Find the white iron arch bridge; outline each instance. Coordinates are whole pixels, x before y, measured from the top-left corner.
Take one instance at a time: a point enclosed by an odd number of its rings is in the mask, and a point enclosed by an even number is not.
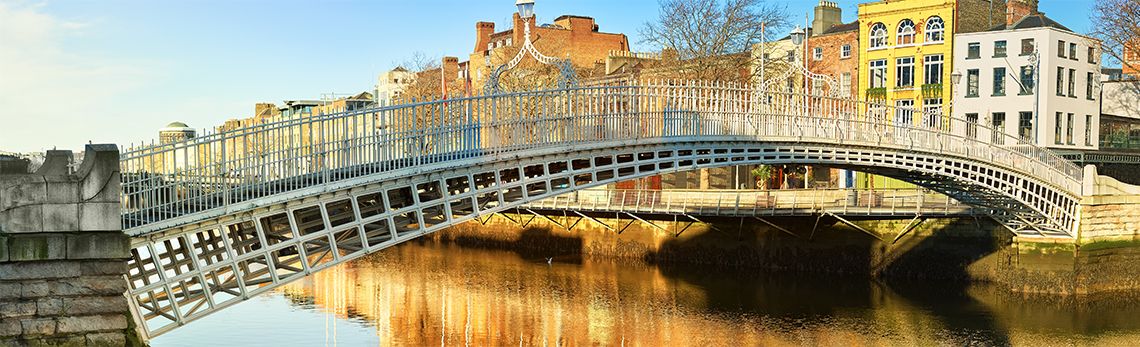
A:
[[[851,169],[896,178],[938,191],[989,215],[1016,234],[1069,239],[1075,229],[1083,175],[1080,168],[1045,149],[1018,142],[1016,137],[934,111],[926,113],[833,97],[761,91],[746,85],[694,82],[643,82],[620,86],[577,87],[450,99],[271,121],[213,133],[182,142],[129,148],[122,153],[123,227],[134,239],[129,277],[134,314],[152,337],[305,275],[448,226],[576,190],[674,171],[747,164],[809,164]]]

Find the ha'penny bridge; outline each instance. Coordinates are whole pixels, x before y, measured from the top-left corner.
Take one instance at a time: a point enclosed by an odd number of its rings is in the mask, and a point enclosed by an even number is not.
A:
[[[598,210],[599,204],[556,197],[611,183],[677,171],[738,165],[816,165],[867,172],[906,181],[950,197],[944,201],[903,204],[906,214],[965,213],[990,217],[1017,235],[1063,239],[1074,237],[1084,172],[1052,152],[978,124],[934,111],[920,112],[832,97],[764,91],[742,85],[690,82],[648,82],[617,86],[572,87],[422,102],[289,119],[208,134],[181,142],[128,148],[121,153],[122,227],[133,239],[129,266],[130,300],[151,337],[319,270],[466,221],[518,209]],[[830,207],[809,198],[784,208],[774,201],[751,206],[761,219],[765,212],[836,216],[884,211],[886,204],[838,206],[849,199],[831,197]],[[690,209],[679,201],[662,207],[658,199],[648,208],[693,217],[721,213],[727,209]],[[612,196],[605,199],[610,212],[631,212],[637,205],[614,209]],[[739,213],[738,200],[727,204]]]
[[[762,220],[775,216],[912,219],[912,223],[931,216],[966,216],[992,219],[1018,237],[1063,241],[1079,239],[1082,199],[1092,194],[1091,174],[1057,155],[987,126],[931,110],[924,112],[828,96],[777,92],[747,85],[682,81],[646,81],[606,86],[563,86],[556,89],[504,93],[389,106],[276,120],[207,134],[178,142],[127,147],[116,155],[114,146],[90,147],[83,163],[75,167],[51,155],[32,179],[19,179],[9,200],[0,199],[0,232],[113,231],[130,237],[129,253],[107,252],[106,259],[126,257],[127,300],[142,338],[153,337],[310,274],[457,224],[507,213],[545,218],[569,230],[579,223],[597,223],[617,233],[619,228],[591,216],[608,214],[657,227],[650,216],[699,221],[707,216]],[[818,190],[786,191],[606,191],[610,183],[675,172],[740,165],[815,165],[864,172],[899,179],[922,188],[904,191]],[[32,252],[33,259],[95,259],[99,243],[67,234],[65,251]],[[106,269],[88,260],[68,276],[115,273],[112,260]],[[38,190],[47,191],[40,199],[29,194]]]

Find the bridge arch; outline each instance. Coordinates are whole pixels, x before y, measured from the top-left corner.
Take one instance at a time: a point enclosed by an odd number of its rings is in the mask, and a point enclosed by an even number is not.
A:
[[[466,98],[285,120],[214,134],[180,143],[129,150],[124,153],[124,224],[135,239],[130,274],[132,304],[153,336],[315,271],[477,217],[584,188],[672,171],[750,164],[815,164],[880,174],[925,186],[986,210],[1015,233],[1065,238],[1074,227],[1081,171],[1044,149],[978,139],[1005,139],[981,126],[936,114],[914,114],[907,110],[819,96],[756,92],[746,86],[690,83],[652,83],[633,86],[575,88]]]

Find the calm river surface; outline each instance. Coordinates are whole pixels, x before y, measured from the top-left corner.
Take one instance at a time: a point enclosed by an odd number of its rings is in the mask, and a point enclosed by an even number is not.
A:
[[[152,346],[369,346],[381,345],[560,346],[624,345],[629,346],[843,346],[1012,345],[1032,346],[1075,345],[1140,346],[1140,305],[1116,303],[1093,305],[1039,302],[1009,297],[985,286],[962,287],[937,283],[888,285],[862,279],[761,275],[755,272],[668,267],[589,259],[527,259],[512,252],[472,249],[433,243],[409,243],[321,272],[272,293],[229,308],[152,340]]]

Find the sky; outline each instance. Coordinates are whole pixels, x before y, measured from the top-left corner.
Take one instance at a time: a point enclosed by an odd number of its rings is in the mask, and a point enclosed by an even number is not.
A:
[[[505,29],[515,9],[514,0],[335,0],[313,1],[285,0],[204,0],[184,1],[72,0],[64,1],[0,0],[0,151],[31,152],[55,148],[79,150],[88,142],[126,144],[155,140],[158,128],[177,120],[199,129],[212,128],[228,119],[252,116],[255,103],[300,99],[318,99],[325,93],[354,94],[374,88],[376,76],[421,51],[425,56],[466,56],[474,49],[475,21],[491,21]],[[635,51],[657,50],[641,42],[637,29],[658,16],[658,0],[537,0],[535,9],[540,23],[548,23],[563,13],[595,17],[602,31],[627,33]],[[1088,32],[1092,0],[1042,0],[1041,11],[1079,33]],[[786,7],[791,16],[803,18],[818,1],[812,0],[764,0]],[[855,20],[857,4],[868,0],[839,0],[846,21]]]

